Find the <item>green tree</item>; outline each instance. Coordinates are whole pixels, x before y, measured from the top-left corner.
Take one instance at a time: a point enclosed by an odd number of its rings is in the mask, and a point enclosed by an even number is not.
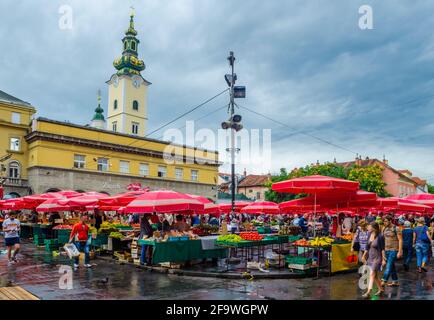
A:
[[[385,190],[386,184],[383,180],[383,168],[378,165],[373,166],[363,167],[357,166],[353,166],[350,170],[348,175],[348,179],[350,180],[359,182],[360,186],[360,189],[371,192],[375,192],[378,196],[383,197],[387,197],[391,195]]]
[[[434,194],[434,186],[430,184],[427,184],[428,189],[428,193],[433,194]]]

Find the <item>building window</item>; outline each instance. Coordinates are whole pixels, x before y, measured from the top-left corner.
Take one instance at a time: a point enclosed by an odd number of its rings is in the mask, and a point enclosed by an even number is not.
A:
[[[13,151],[20,151],[20,139],[18,138],[10,138],[10,150]]]
[[[114,101],[114,102],[113,106],[115,110],[116,110],[118,106],[118,102],[116,98]]]
[[[198,181],[198,170],[191,170],[191,181]]]
[[[115,132],[117,132],[117,121],[113,121],[115,122],[112,122],[112,130]]]
[[[259,199],[257,200],[261,199],[261,193],[259,192],[257,192],[256,197],[256,199]]]
[[[253,190],[251,189],[249,189],[249,193],[253,193]]]
[[[138,101],[136,100],[134,100],[133,103],[133,110],[138,111],[139,105]]]
[[[83,169],[85,166],[85,156],[83,155],[75,154],[74,157],[74,168],[81,169]]]
[[[127,161],[122,161],[122,160],[119,162],[120,166],[120,172],[123,173],[129,173],[130,171],[130,163]]]
[[[21,124],[21,115],[20,113],[12,112],[12,123],[17,124]]]
[[[183,178],[183,169],[181,168],[175,168],[175,175],[177,180],[182,180]]]
[[[139,124],[135,122],[132,122],[132,134],[137,135],[139,130]]]
[[[124,45],[124,50],[128,49],[127,48],[127,42],[125,40]]]
[[[148,176],[149,174],[149,165],[147,164],[141,163],[139,167],[139,174],[142,176]]]
[[[167,177],[167,168],[164,166],[158,166],[158,177],[164,178]]]
[[[13,178],[18,179],[20,176],[20,166],[19,162],[15,161],[11,161],[9,164],[9,178]]]
[[[131,43],[131,48],[132,50],[136,50],[136,43],[137,42],[133,41]]]
[[[97,170],[100,171],[104,171],[102,172],[108,171],[108,159],[106,158],[98,158],[97,161]]]

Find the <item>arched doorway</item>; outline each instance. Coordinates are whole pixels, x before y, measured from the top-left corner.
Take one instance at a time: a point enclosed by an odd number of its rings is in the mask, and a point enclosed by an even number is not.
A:
[[[14,192],[11,192],[7,194],[4,196],[4,200],[5,199],[20,198],[21,197],[18,193]]]
[[[51,188],[47,190],[46,189],[45,193],[57,192],[62,191],[60,189],[56,188]]]

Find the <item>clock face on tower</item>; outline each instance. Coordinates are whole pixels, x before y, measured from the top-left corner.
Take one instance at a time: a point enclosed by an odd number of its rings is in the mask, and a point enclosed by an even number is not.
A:
[[[116,75],[114,75],[112,79],[114,86],[117,87],[119,83],[119,77]]]
[[[133,84],[133,85],[135,88],[139,88],[141,83],[141,78],[136,76],[135,77],[134,76],[132,80]]]

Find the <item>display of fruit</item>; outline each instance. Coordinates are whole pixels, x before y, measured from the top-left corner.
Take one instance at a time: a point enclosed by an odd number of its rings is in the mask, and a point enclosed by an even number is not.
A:
[[[226,235],[218,236],[217,241],[222,242],[239,242],[243,240],[239,235],[234,234],[230,234]]]
[[[117,239],[122,239],[124,237],[122,233],[118,232],[111,232],[109,236],[109,237]]]
[[[309,241],[309,245],[312,246],[321,246],[319,247],[330,246],[334,241],[334,239],[329,237],[317,237],[314,239]]]
[[[240,236],[243,240],[252,241],[261,241],[263,238],[264,237],[257,232],[240,232]]]
[[[353,239],[353,235],[351,234],[345,234],[347,235],[342,235],[340,238],[344,240],[350,241],[350,243]]]
[[[302,239],[295,241],[293,244],[297,246],[308,246],[310,245],[310,241],[309,241],[305,239]]]

